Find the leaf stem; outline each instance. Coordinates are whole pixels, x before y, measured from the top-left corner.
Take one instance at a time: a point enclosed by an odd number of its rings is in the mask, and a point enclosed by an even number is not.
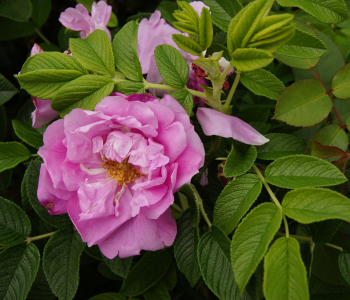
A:
[[[200,211],[207,224],[210,229],[212,225],[212,224],[209,219],[205,211],[203,204],[203,202],[198,192],[192,184],[193,188],[193,190],[196,194],[198,201]]]
[[[234,81],[227,98],[223,107],[223,112],[226,112],[228,109],[232,100],[232,99],[237,87],[240,80],[240,78],[241,72],[236,72],[236,76]]]
[[[38,28],[35,28],[35,32],[39,35],[44,42],[48,44],[52,44],[51,43],[42,33]]]
[[[332,244],[326,243],[327,244],[323,244],[325,245],[332,248],[336,249],[342,252],[344,251],[343,248]]]
[[[25,241],[28,243],[30,243],[36,240],[38,240],[52,236],[53,234],[57,232],[56,230],[55,232],[51,232],[46,234],[41,235],[32,237],[27,237]]]

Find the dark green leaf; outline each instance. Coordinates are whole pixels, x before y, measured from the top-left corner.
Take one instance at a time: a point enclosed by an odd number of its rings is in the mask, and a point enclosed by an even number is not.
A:
[[[14,167],[20,163],[30,158],[31,154],[27,148],[21,144],[17,142],[8,142],[6,143],[0,143],[0,172],[1,172],[7,169],[10,169]]]
[[[226,178],[227,177],[236,177],[241,175],[245,173],[251,168],[254,163],[257,156],[257,152],[255,147],[251,145],[245,153],[241,153],[239,149],[237,147],[233,147],[227,158],[226,163],[224,166],[223,172]]]
[[[35,28],[33,24],[30,22],[17,22],[10,19],[4,17],[0,17],[0,41],[14,39],[26,36],[31,34],[35,32]]]
[[[37,27],[40,27],[44,25],[49,17],[51,9],[51,0],[31,0],[32,6],[33,4],[33,9],[32,13],[31,18]]]
[[[332,83],[332,92],[337,98],[342,99],[346,99],[350,98],[350,64],[348,64],[337,72],[334,77]]]
[[[170,294],[169,293],[164,285],[160,282],[158,282],[145,292],[144,292],[143,296],[144,296],[146,300],[160,300],[158,299],[167,300],[171,300]]]
[[[32,13],[33,8],[30,0],[6,0],[8,1],[4,1],[0,2],[0,16],[6,17],[18,22],[23,22],[28,21],[28,20]]]
[[[350,284],[350,253],[348,253],[342,252],[339,257],[338,259],[339,267],[341,274],[348,284]]]
[[[43,145],[43,135],[29,125],[18,120],[13,119],[15,120],[12,120],[12,125],[15,132],[18,137],[29,145],[32,146],[37,149]]]
[[[315,243],[325,244],[330,242],[332,239],[334,235],[342,224],[342,221],[338,220],[327,220],[325,221],[308,224],[300,224],[301,227],[303,231],[307,234],[312,237],[312,241]]]
[[[0,75],[0,105],[4,104],[5,103],[11,99],[17,92],[18,94],[18,89],[14,86],[1,74]]]
[[[124,300],[128,299],[124,296],[118,293],[103,293],[105,294],[101,294],[91,297],[93,298],[89,298],[89,300]]]
[[[132,261],[132,257],[125,258],[121,258],[118,256],[117,256],[113,259],[109,259],[105,257],[103,257],[104,261],[110,269],[111,271],[117,275],[122,277],[126,277],[127,273],[128,273],[131,266]]]

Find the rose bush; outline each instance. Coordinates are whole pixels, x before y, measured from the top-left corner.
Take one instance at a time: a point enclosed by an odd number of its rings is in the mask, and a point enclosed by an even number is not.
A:
[[[141,250],[156,250],[172,244],[176,234],[176,224],[169,207],[174,201],[173,193],[177,191],[181,185],[188,183],[203,165],[204,151],[203,145],[190,122],[188,115],[179,103],[169,95],[164,95],[161,101],[148,94],[139,94],[126,97],[120,93],[105,98],[96,106],[95,111],[76,109],[61,119],[54,122],[47,129],[44,135],[44,144],[38,152],[45,162],[41,165],[38,192],[38,198],[51,214],[62,214],[67,212],[83,240],[90,246],[97,244],[106,257],[111,258],[116,256],[125,257],[139,254]]]

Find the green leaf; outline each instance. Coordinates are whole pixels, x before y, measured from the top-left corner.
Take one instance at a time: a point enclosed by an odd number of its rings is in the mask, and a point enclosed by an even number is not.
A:
[[[244,49],[237,49],[232,53],[231,58],[232,56],[231,64],[239,71],[243,72],[247,72],[251,71],[265,67],[273,61],[273,56],[268,51],[252,48],[246,48]]]
[[[185,184],[180,187],[179,192],[186,197],[188,202],[190,206],[193,210],[192,214],[191,221],[192,226],[197,227],[198,227],[200,220],[200,214],[199,203],[200,199],[198,198],[198,194],[195,187],[191,184]]]
[[[183,214],[178,222],[178,232],[174,244],[174,249],[175,257],[177,264],[179,270],[183,273],[190,284],[192,288],[195,286],[201,276],[201,275],[198,263],[198,256],[197,252],[199,239],[198,230],[196,225],[192,224],[193,213],[193,209],[187,209]]]
[[[113,40],[113,52],[115,60],[116,67],[129,79],[135,81],[142,81],[143,77],[140,62],[137,53],[137,37],[138,25],[136,21],[131,21],[122,27],[122,28],[115,36]]]
[[[334,96],[340,99],[346,99],[350,98],[350,64],[347,64],[347,65],[338,71],[333,78],[332,85],[332,92]]]
[[[288,192],[284,197],[282,205],[284,213],[289,217],[296,220],[301,223],[307,224],[332,219],[339,219],[350,223],[350,200],[346,197],[332,190],[320,188],[302,188],[304,189],[299,189]]]
[[[223,171],[225,177],[236,177],[241,175],[247,172],[252,166],[257,156],[257,152],[255,147],[254,146],[250,146],[246,151],[246,152],[242,154],[240,150],[236,147],[237,148],[233,147],[227,158],[226,163],[224,166]]]
[[[102,294],[101,294],[94,296],[88,299],[91,300],[126,300],[126,297],[118,293],[104,293]]]
[[[1,197],[0,198],[0,246],[9,246],[23,242],[25,238],[29,236],[31,232],[31,224],[27,216],[23,210],[18,206],[12,202]]]
[[[167,273],[161,278],[162,279],[158,282],[161,283],[168,289],[166,290],[172,291],[176,285],[177,281],[177,268],[175,263],[173,261],[167,271]]]
[[[290,7],[296,6],[302,9],[306,12],[310,14],[320,21],[324,23],[339,23],[346,20],[348,16],[347,12],[347,8],[344,0],[326,0],[328,1],[320,0],[277,0],[277,3],[281,5],[281,6]]]
[[[243,291],[250,278],[267,251],[269,245],[280,226],[282,219],[282,212],[275,204],[269,203],[263,203],[255,208],[242,220],[234,234],[231,245],[231,262],[236,282],[241,292]]]
[[[43,135],[29,125],[18,120],[13,119],[15,120],[12,120],[12,125],[15,132],[18,137],[29,145],[32,146],[37,149],[43,145]]]
[[[35,31],[35,27],[33,23],[29,22],[17,22],[8,18],[0,17],[0,41],[6,40],[10,40],[22,37],[33,34]]]
[[[64,300],[73,299],[78,287],[79,275],[80,257],[85,245],[81,240],[78,232],[71,229],[62,229],[53,235],[46,244],[43,255],[43,269],[51,289],[58,298]]]
[[[264,262],[264,267],[265,271],[263,288],[265,296],[267,300],[281,300],[279,299],[292,300],[309,299],[308,284],[306,270],[301,257],[299,244],[297,240],[293,238],[281,237],[273,244],[266,255]]]
[[[272,0],[258,0],[248,4],[248,5],[241,10],[239,12],[231,21],[228,28],[227,45],[230,53],[233,53],[237,49],[244,48],[248,45],[250,40],[263,17],[265,13],[269,10],[272,4]]]
[[[199,24],[199,43],[203,51],[209,48],[212,43],[213,39],[213,28],[211,16],[210,12],[207,8],[203,7],[200,17]]]
[[[310,147],[312,152],[313,151],[315,147],[315,141],[327,146],[331,146],[336,147],[345,151],[347,150],[349,140],[347,135],[345,132],[339,125],[335,124],[330,124],[320,129],[313,137],[310,143],[309,144],[309,149]]]
[[[35,55],[29,58],[23,66],[22,70],[20,75],[16,76],[22,88],[24,88],[30,94],[41,99],[50,99],[55,96],[61,87],[73,80],[88,73],[73,57],[57,52],[43,52]]]
[[[140,93],[144,93],[145,91],[144,84],[140,82],[126,81],[122,81],[115,83],[114,87],[114,91],[121,93],[125,95],[128,95]]]
[[[49,17],[51,10],[51,0],[31,0],[31,2],[33,6],[33,10],[31,15],[31,19],[32,19],[36,27],[39,28],[45,24]]]
[[[305,127],[312,126],[324,120],[328,115],[332,108],[332,103],[330,100],[326,90],[318,80],[305,80],[303,81],[298,81],[287,88],[283,93],[278,100],[274,117],[274,119],[280,120],[294,126],[301,126]]]
[[[183,34],[173,34],[172,37],[173,41],[177,44],[178,47],[191,54],[196,56],[200,56],[202,52],[201,47],[199,44],[190,38],[182,35]]]
[[[46,208],[41,204],[37,198],[37,192],[38,184],[41,162],[37,160],[32,160],[29,164],[25,174],[25,187],[26,185],[28,199],[30,204],[33,208],[40,218],[50,225],[54,227],[65,227],[71,225],[70,219],[67,214],[61,215],[50,215]]]
[[[313,35],[298,29],[296,29],[295,34],[291,40],[281,47],[275,52],[278,54],[285,55],[293,57],[306,59],[317,58],[323,55],[327,50],[327,48],[323,41],[319,39]]]
[[[2,128],[2,130],[0,132],[0,143],[2,140],[3,142],[5,138],[7,133],[7,118],[4,106],[2,104],[0,107],[0,128]]]
[[[180,89],[182,90],[178,90],[171,94],[171,96],[177,100],[183,107],[189,115],[191,115],[193,108],[193,98],[191,94],[185,89]]]
[[[27,148],[21,144],[17,142],[9,142],[5,143],[0,143],[0,172],[4,171],[4,170],[13,168],[20,163],[30,158],[31,154]]]
[[[229,182],[221,193],[216,202],[214,207],[213,224],[223,230],[227,235],[231,233],[258,197],[262,188],[262,182],[255,174],[246,174],[239,177],[234,180]]]
[[[11,99],[15,94],[19,92],[17,88],[16,87],[12,85],[12,83],[7,80],[1,73],[0,75],[0,105],[2,105]]]
[[[217,297],[224,300],[241,299],[239,290],[234,280],[234,277],[230,263],[230,241],[224,233],[219,228],[212,226],[210,231],[206,232],[202,237],[199,244],[198,253],[200,266],[203,277],[207,285]],[[247,296],[247,292],[244,293],[244,300]]]
[[[260,159],[270,160],[274,160],[282,157],[297,154],[303,154],[305,150],[306,146],[305,141],[295,136],[289,134],[277,133],[272,133],[264,135],[271,141],[261,146],[257,146],[257,157]]]
[[[266,70],[261,69],[249,72],[243,72],[240,79],[241,83],[256,95],[264,96],[273,100],[277,100],[278,98],[285,88],[284,84],[274,75]]]
[[[106,26],[112,28],[117,27],[118,25],[118,20],[116,15],[114,15],[116,14],[112,12],[109,20]]]
[[[158,299],[167,300],[171,300],[170,294],[169,293],[165,286],[160,282],[158,282],[145,292],[143,295],[144,296],[146,300],[160,300]]]
[[[213,23],[221,29],[227,32],[229,24],[232,19],[242,8],[242,7],[241,3],[237,0],[228,1],[224,0],[204,0],[203,3],[210,7],[210,10]]]
[[[113,259],[109,259],[105,257],[103,257],[104,261],[113,273],[117,275],[125,278],[130,269],[132,261],[132,257],[125,258],[121,258],[118,256],[117,256]]]
[[[300,224],[300,226],[304,232],[308,235],[312,237],[312,241],[317,244],[325,244],[330,242],[337,231],[342,224],[343,222],[339,220],[333,219],[332,220],[328,220],[320,222],[316,222],[311,224]]]
[[[40,254],[37,248],[34,244],[21,244],[9,248],[0,253],[0,298],[4,300],[12,300],[14,299],[25,300],[30,288],[34,281],[39,267],[40,258]]]
[[[143,293],[150,288],[160,280],[165,274],[169,267],[171,263],[171,253],[167,250],[161,250],[154,252],[146,252],[138,262],[131,270],[128,275],[124,280],[120,292],[131,297],[139,295]]]
[[[86,109],[89,110],[93,110],[98,103],[105,97],[111,94],[113,90],[114,86],[113,80],[109,78],[104,76],[94,75],[88,74],[90,75],[84,75],[68,83],[58,91],[58,93],[52,98],[52,102],[51,104],[52,108],[60,112],[60,115],[63,116],[71,111],[76,108]]]
[[[178,50],[173,47],[169,45],[160,45],[156,47],[155,52],[154,52],[157,64],[160,74],[167,84],[171,85],[172,87],[181,89],[186,85],[188,78],[189,69],[187,63],[185,59]]]
[[[99,30],[95,30],[85,39],[70,39],[69,42],[71,51],[74,58],[76,58],[78,62],[88,70],[96,73],[113,77],[115,74],[114,60],[112,48],[109,38],[106,32]]]
[[[338,262],[340,271],[343,277],[349,285],[350,283],[350,253],[343,252],[339,255]]]
[[[267,167],[265,171],[265,178],[268,183],[281,187],[290,189],[306,187],[328,186],[337,185],[345,182],[347,179],[339,169],[329,162],[316,157],[304,155],[295,155],[291,156],[283,157],[276,160]]]
[[[28,21],[32,13],[32,8],[33,10],[32,4],[30,0],[7,0],[9,1],[4,1],[0,2],[0,16],[6,17],[18,22],[23,22]]]

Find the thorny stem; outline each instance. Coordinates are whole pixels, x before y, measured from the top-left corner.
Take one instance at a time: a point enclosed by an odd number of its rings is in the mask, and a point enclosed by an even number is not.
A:
[[[210,229],[212,225],[205,211],[203,206],[203,202],[199,194],[193,185],[193,190],[195,193],[197,197],[200,211],[207,224]]]
[[[341,128],[344,128],[344,124],[342,122],[338,112],[337,111],[336,106],[335,108],[334,102],[330,94],[332,93],[327,89],[327,88],[322,80],[312,66],[310,69],[319,82],[320,82],[326,91],[333,106],[332,107],[333,110],[335,114]]]
[[[236,76],[232,86],[230,90],[229,94],[225,102],[223,109],[223,110],[225,113],[228,109],[232,100],[234,94],[238,85],[240,78],[241,73],[240,72],[236,72]]]
[[[261,180],[269,194],[271,198],[278,208],[281,210],[284,224],[285,228],[285,233],[286,237],[289,237],[289,228],[286,216],[284,215],[282,207],[280,203],[266,181],[264,177],[254,163],[252,167],[252,168]]]
[[[52,236],[55,232],[56,233],[56,231],[54,232],[52,232],[45,234],[37,236],[31,237],[27,237],[25,241],[28,243],[30,243],[36,240],[38,240]]]

